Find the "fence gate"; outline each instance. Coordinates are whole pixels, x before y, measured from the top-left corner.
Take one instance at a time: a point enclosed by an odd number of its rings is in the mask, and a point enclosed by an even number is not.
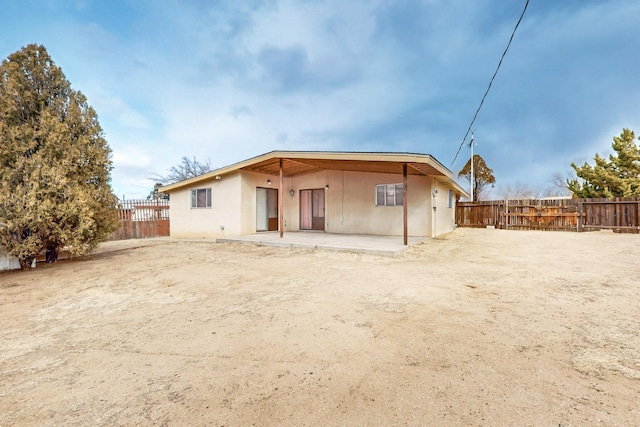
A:
[[[522,199],[520,200],[506,200],[505,203],[506,208],[501,223],[501,228],[506,228],[526,230],[573,231],[577,231],[579,219],[581,215],[578,208],[578,202],[574,199]]]
[[[107,240],[121,240],[168,236],[170,232],[169,207],[169,200],[128,200],[119,203],[118,209],[118,213],[120,220],[120,226],[111,235]]]

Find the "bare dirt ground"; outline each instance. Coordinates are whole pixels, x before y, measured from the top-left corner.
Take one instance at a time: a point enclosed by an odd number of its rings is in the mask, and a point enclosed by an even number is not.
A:
[[[34,272],[0,273],[0,426],[151,425],[411,425],[623,426],[640,425],[640,236],[602,232],[582,233],[459,229],[450,235],[421,243],[396,258],[330,252],[221,244],[149,240],[105,243],[95,256],[38,267]]]

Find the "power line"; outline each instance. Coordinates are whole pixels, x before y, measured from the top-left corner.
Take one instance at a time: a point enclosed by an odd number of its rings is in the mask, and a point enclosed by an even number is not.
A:
[[[461,149],[465,142],[477,117],[490,90],[493,82],[508,51],[514,37],[515,33],[521,22],[529,4],[529,0],[527,0],[521,15],[512,33],[507,46],[505,50],[491,79],[487,89],[481,101],[479,106],[476,111],[464,137],[452,162],[452,168],[459,154]]]

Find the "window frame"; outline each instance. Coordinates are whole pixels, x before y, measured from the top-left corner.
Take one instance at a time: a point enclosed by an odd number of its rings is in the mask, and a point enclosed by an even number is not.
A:
[[[403,206],[404,188],[404,183],[392,183],[390,184],[377,184],[375,188],[375,206]],[[384,191],[381,194],[381,188]],[[382,200],[380,200],[380,196],[382,196]],[[390,199],[393,202],[389,203]]]
[[[204,209],[211,208],[212,204],[211,187],[203,188],[192,189],[190,195],[191,193],[190,202],[192,209]],[[199,205],[200,200],[199,196],[200,192],[205,192],[204,201],[204,206]]]
[[[454,192],[450,189],[448,191],[448,208],[453,208],[454,206],[454,202],[455,196]]]

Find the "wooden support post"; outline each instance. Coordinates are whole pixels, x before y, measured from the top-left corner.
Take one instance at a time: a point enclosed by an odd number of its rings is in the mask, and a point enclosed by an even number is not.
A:
[[[403,229],[404,245],[407,246],[408,244],[408,221],[407,198],[407,163],[404,163],[403,166]]]
[[[283,191],[284,187],[283,178],[283,160],[284,159],[280,158],[279,163],[279,180],[278,203],[279,227],[280,238],[283,238],[284,228],[284,220],[283,197]]]

